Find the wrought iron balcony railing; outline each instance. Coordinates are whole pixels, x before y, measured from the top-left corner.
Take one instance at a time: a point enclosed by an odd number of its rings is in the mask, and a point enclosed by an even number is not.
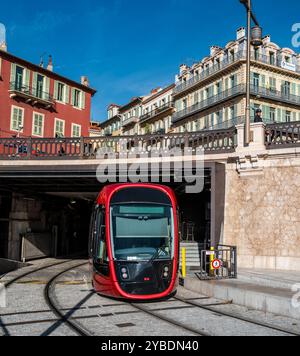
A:
[[[242,60],[246,60],[246,51],[239,51],[233,56],[231,56],[216,64],[205,69],[199,74],[194,76],[185,82],[184,83],[180,83],[176,86],[174,90],[174,95],[179,94],[189,89],[198,84],[204,80],[217,73],[229,67],[229,66]],[[283,65],[284,61],[280,56],[272,57],[252,52],[251,55],[251,60],[265,64],[275,66],[285,70],[289,68],[289,64]],[[300,65],[293,65],[294,71],[300,74]]]
[[[125,127],[139,122],[139,118],[135,116],[134,116],[132,117],[131,117],[127,119],[122,122],[122,127]]]
[[[52,95],[50,95],[50,93],[40,90],[40,89],[24,85],[19,84],[21,83],[15,82],[11,82],[10,85],[10,93],[26,98],[32,99],[50,104],[54,104],[54,100]]]
[[[202,101],[184,109],[178,112],[174,113],[173,118],[173,123],[176,123],[181,120],[190,116],[198,113],[211,107],[233,98],[233,97],[246,94],[246,84],[241,84],[226,90],[216,95],[210,97]],[[300,96],[291,94],[274,89],[270,88],[251,85],[250,88],[252,96],[261,97],[281,103],[285,103],[293,105],[300,106]]]
[[[226,90],[216,95],[210,97],[202,101],[175,113],[174,112],[173,119],[172,118],[174,124],[181,120],[191,115],[193,115],[197,113],[207,109],[210,107],[220,103],[225,100],[227,100],[243,93],[246,91],[246,86],[245,84],[241,84]]]
[[[140,121],[140,123],[144,123],[149,120],[156,117],[161,114],[169,110],[174,108],[174,102],[169,102],[165,104],[159,107],[158,107],[154,110],[141,116]]]

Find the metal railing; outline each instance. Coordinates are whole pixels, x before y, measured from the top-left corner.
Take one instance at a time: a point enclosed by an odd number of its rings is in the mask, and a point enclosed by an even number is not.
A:
[[[165,134],[161,133],[149,135],[137,136],[107,137],[58,138],[0,138],[0,159],[3,160],[11,159],[16,160],[32,160],[55,159],[95,159],[99,149],[105,149],[109,148],[118,157],[120,152],[124,153],[137,152],[151,152],[152,150],[181,148],[180,149],[190,148],[194,150],[198,148],[203,148],[206,153],[215,153],[232,152],[236,149],[237,135],[235,127],[213,131],[212,130],[189,133],[179,133]]]
[[[173,119],[172,118],[174,124],[175,123],[181,120],[186,117],[204,110],[221,102],[242,94],[246,92],[246,85],[244,84],[240,84],[215,95],[210,97],[202,101],[175,113],[174,112]]]
[[[225,69],[231,65],[238,62],[242,60],[246,60],[246,51],[238,51],[233,57],[232,55],[224,59],[224,60],[205,69],[200,73],[194,76],[185,82],[181,83],[176,86],[174,90],[174,94],[178,94],[190,88],[213,75]],[[282,66],[283,58],[282,60],[281,56],[277,56],[273,59],[269,56],[264,55],[260,54],[256,54],[255,52],[251,52],[251,60],[265,64],[275,66],[285,70],[287,69]],[[295,71],[300,74],[300,66],[295,64]]]
[[[127,119],[122,122],[122,127],[125,127],[135,123],[138,123],[139,122],[139,118],[137,116],[133,116]]]
[[[40,89],[25,85],[21,85],[17,82],[11,82],[10,85],[10,91],[18,94],[18,93],[38,99],[51,103],[55,102],[54,101],[53,97],[50,93],[40,90]]]
[[[170,109],[174,108],[174,104],[173,102],[169,102],[161,106],[156,108],[156,109],[151,111],[151,112],[145,114],[140,117],[140,123],[143,123],[159,115],[164,112],[168,111]]]
[[[280,123],[268,124],[266,127],[266,145],[267,149],[294,147],[300,147],[300,122],[290,122],[288,123]]]
[[[184,109],[173,114],[173,124],[191,115],[193,115],[204,110],[228,100],[236,96],[243,95],[246,93],[246,84],[240,84],[217,94],[212,96],[204,100]],[[258,86],[252,84],[250,87],[251,95],[263,97],[272,100],[279,102],[283,102],[294,105],[300,106],[300,96],[280,91],[270,88]]]
[[[201,269],[199,274],[197,274],[198,278],[202,280],[212,280],[229,279],[233,279],[237,278],[237,247],[231,246],[220,245],[214,250],[205,250],[201,251],[201,255],[200,259],[201,265]],[[213,261],[218,261],[220,268],[212,268]]]

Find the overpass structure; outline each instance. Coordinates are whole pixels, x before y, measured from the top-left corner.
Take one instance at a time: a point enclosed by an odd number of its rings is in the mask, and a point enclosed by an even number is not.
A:
[[[56,234],[56,246],[61,253],[68,250],[78,235],[84,235],[88,225],[88,210],[96,195],[104,184],[110,166],[117,162],[116,181],[127,179],[128,166],[136,163],[137,157],[145,161],[138,169],[138,173],[143,179],[147,177],[172,186],[175,190],[183,207],[186,225],[193,226],[192,238],[211,245],[221,244],[238,246],[239,267],[300,270],[300,219],[299,215],[300,187],[300,122],[264,125],[260,123],[252,124],[252,141],[249,147],[244,146],[244,124],[225,129],[183,133],[120,137],[74,138],[53,139],[43,138],[0,138],[0,209],[0,252],[3,257],[20,259],[20,236],[32,232]],[[172,150],[186,152],[182,160],[189,163],[194,175],[200,174],[197,170],[197,152],[204,151],[203,192],[188,196],[185,191],[186,182],[178,179],[178,163],[176,157],[165,158],[162,153]],[[164,181],[164,163],[169,160],[172,179]],[[99,178],[99,166],[107,166],[107,171]],[[146,157],[145,153],[161,152],[161,154]],[[150,171],[150,165],[156,166],[155,176]],[[76,232],[70,228],[76,219],[77,223]]]

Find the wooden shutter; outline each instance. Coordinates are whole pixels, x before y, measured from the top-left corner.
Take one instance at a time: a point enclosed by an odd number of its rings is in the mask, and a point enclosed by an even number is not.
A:
[[[266,76],[265,75],[261,75],[261,85],[264,89],[266,86]]]
[[[45,86],[44,93],[45,99],[49,99],[50,89],[50,78],[46,77],[45,78]]]
[[[25,87],[28,88],[30,87],[30,70],[26,69],[24,71],[26,72],[24,73],[25,79]]]
[[[11,88],[15,86],[16,76],[16,65],[15,63],[11,63],[11,68],[10,83]]]
[[[33,75],[32,91],[35,96],[37,89],[37,78],[38,74],[35,72]]]
[[[69,104],[70,100],[70,87],[67,85],[65,85],[65,103],[68,104]]]
[[[276,121],[280,122],[284,121],[282,119],[282,109],[277,109],[277,120]]]
[[[80,102],[81,100],[80,104],[80,108],[84,110],[85,109],[86,97],[86,93],[82,91],[80,97]],[[137,112],[138,117],[139,115],[138,111],[139,109],[138,107]]]
[[[58,86],[59,84],[56,80],[54,83],[54,99],[57,100],[58,98]]]

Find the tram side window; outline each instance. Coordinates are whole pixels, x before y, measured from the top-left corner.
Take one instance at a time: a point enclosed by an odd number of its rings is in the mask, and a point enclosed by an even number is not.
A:
[[[95,262],[98,272],[106,276],[109,276],[108,259],[106,237],[105,213],[105,208],[104,210],[101,206],[97,211],[96,216],[94,232],[93,247],[93,255],[96,261]]]

